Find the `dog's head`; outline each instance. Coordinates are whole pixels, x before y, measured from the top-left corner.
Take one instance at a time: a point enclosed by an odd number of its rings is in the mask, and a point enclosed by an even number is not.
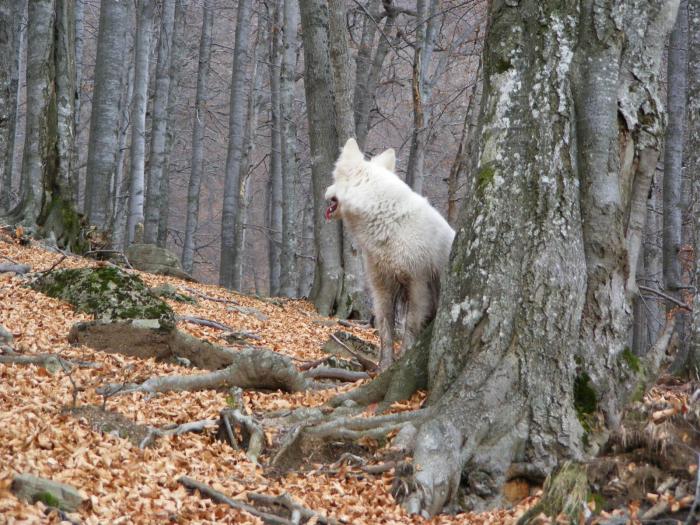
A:
[[[334,184],[328,187],[325,194],[325,199],[329,202],[324,214],[327,220],[337,219],[342,217],[342,199],[339,194],[344,186],[351,184],[359,179],[371,177],[372,169],[378,168],[394,173],[396,160],[394,149],[389,149],[367,161],[354,138],[349,138],[344,147],[336,163],[333,174]]]

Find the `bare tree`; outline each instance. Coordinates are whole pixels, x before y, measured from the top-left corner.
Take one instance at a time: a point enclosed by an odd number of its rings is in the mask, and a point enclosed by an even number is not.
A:
[[[298,179],[296,126],[294,118],[294,85],[296,74],[296,47],[298,38],[299,10],[297,0],[283,0],[283,47],[280,77],[280,100],[282,179],[283,192],[282,209],[283,218],[282,231],[282,249],[280,267],[280,294],[289,297],[297,297],[297,255],[298,245],[297,232],[300,207],[297,199],[299,183]]]
[[[127,230],[126,237],[128,245],[135,241],[136,225],[144,223],[144,206],[146,123],[146,112],[148,99],[149,69],[150,52],[154,18],[154,7],[153,0],[138,0],[136,41],[134,57],[135,61],[134,88],[131,116],[131,120],[130,181],[129,204],[127,219]]]
[[[693,308],[689,349],[688,370],[696,375],[700,372],[700,0],[688,0],[688,37],[687,120],[686,170],[691,174],[693,200],[692,219],[695,225],[694,232],[694,283]]]
[[[212,42],[213,8],[208,0],[204,0],[203,5],[203,20],[200,40],[196,95],[192,137],[191,174],[188,187],[186,223],[182,257],[183,268],[189,273],[193,271],[195,246],[195,235],[198,223],[199,203],[203,165],[206,106]]]
[[[229,133],[222,215],[221,250],[219,281],[221,285],[229,288],[240,289],[241,281],[241,254],[235,249],[238,243],[236,221],[240,221],[239,213],[241,206],[241,176],[244,139],[246,93],[245,88],[248,50],[250,38],[250,21],[252,9],[252,0],[240,0],[237,9],[235,46],[233,56],[229,114]]]
[[[81,111],[83,70],[83,59],[85,36],[85,6],[86,0],[75,0],[75,69],[76,81],[75,104],[73,115],[76,134],[79,132]],[[71,186],[73,193],[73,199],[76,206],[80,207],[82,203],[80,199],[81,194],[80,187],[79,146],[77,141],[74,141],[71,163]]]
[[[170,80],[170,52],[171,48],[175,14],[175,1],[164,1],[162,5],[161,23],[158,44],[158,56],[157,60],[152,120],[151,143],[149,154],[148,172],[145,201],[144,242],[153,244],[157,242],[159,218],[162,196],[160,192],[161,181],[166,165],[166,141],[168,122],[167,108]]]
[[[102,229],[107,229],[111,218],[110,186],[114,178],[117,167],[118,141],[119,103],[122,91],[122,82],[126,49],[124,45],[130,25],[128,2],[117,0],[103,0],[100,5],[100,14],[94,82],[86,174],[85,211],[90,223]]]
[[[268,20],[270,40],[269,59],[270,93],[271,149],[270,154],[270,178],[269,237],[270,295],[275,296],[280,294],[281,262],[283,235],[283,184],[282,161],[282,135],[280,90],[282,57],[280,28],[282,24],[282,0],[273,2],[268,8]]]

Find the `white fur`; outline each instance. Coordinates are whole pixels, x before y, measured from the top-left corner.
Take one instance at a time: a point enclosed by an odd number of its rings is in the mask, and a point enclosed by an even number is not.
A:
[[[382,360],[386,366],[385,348],[393,342],[393,311],[397,295],[403,292],[409,301],[403,347],[411,344],[426,321],[432,316],[437,305],[434,289],[439,289],[439,278],[448,261],[450,249],[455,233],[438,211],[433,208],[425,198],[416,193],[393,172],[395,165],[395,153],[391,148],[369,161],[365,160],[354,139],[349,139],[334,168],[334,184],[326,190],[326,199],[337,198],[338,206],[333,216],[340,217],[363,252],[370,280],[383,350]],[[390,325],[382,328],[382,323]]]

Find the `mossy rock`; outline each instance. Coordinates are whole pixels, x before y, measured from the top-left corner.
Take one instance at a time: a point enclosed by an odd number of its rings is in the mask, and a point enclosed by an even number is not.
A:
[[[197,302],[194,298],[186,294],[178,292],[177,288],[170,284],[165,283],[151,289],[151,291],[155,296],[169,299],[184,303],[192,304],[196,304]]]
[[[155,296],[138,276],[128,274],[114,267],[76,269],[58,270],[38,277],[32,284],[33,288],[47,295],[67,301],[80,311],[94,315],[95,319],[106,321],[137,319],[150,319],[158,321],[163,328],[172,328],[175,324],[175,315],[167,304]]]

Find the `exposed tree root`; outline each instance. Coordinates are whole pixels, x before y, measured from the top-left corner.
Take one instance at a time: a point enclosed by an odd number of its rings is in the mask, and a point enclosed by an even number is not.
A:
[[[225,304],[240,305],[237,301],[229,299],[223,299],[210,296],[203,293],[197,290],[184,286],[179,287],[191,294],[195,295],[201,298],[209,301],[222,303]]]
[[[217,438],[227,442],[235,449],[244,449],[247,457],[254,463],[258,464],[258,458],[263,450],[265,442],[265,437],[264,432],[260,424],[253,418],[244,414],[238,409],[226,409],[221,411],[218,425]]]
[[[191,316],[177,316],[177,321],[180,321],[198,325],[217,329],[233,333],[234,329],[228,326],[218,322],[212,320]]]
[[[330,379],[335,379],[348,382],[353,382],[369,378],[369,374],[366,372],[360,372],[338,368],[326,367],[317,367],[306,371],[304,375],[308,378],[317,379],[321,378]]]
[[[239,352],[232,352],[232,364],[221,370],[198,375],[153,377],[140,384],[109,384],[97,389],[98,394],[111,396],[135,392],[145,392],[149,393],[179,391],[193,391],[236,387],[280,390],[294,392],[305,390],[307,386],[306,379],[294,366],[289,358],[268,350],[256,349],[245,349]]]
[[[31,266],[24,264],[0,263],[0,273],[14,273],[22,275],[25,274],[31,270]]]
[[[329,402],[333,406],[338,406],[349,400],[364,406],[374,403],[381,402],[380,411],[386,408],[392,403],[396,401],[407,399],[417,390],[427,388],[428,382],[427,373],[428,353],[433,324],[431,323],[423,332],[414,345],[405,352],[403,356],[372,381],[358,388],[335,397]]]
[[[565,462],[558,472],[552,475],[545,481],[544,492],[540,501],[520,518],[517,525],[528,525],[534,522],[541,513],[551,518],[555,518],[562,513],[567,517],[570,523],[578,523],[582,522],[586,506],[588,491],[588,481],[585,467],[571,462]]]
[[[158,428],[151,427],[147,435],[139,444],[139,448],[143,449],[154,444],[157,438],[174,435],[180,435],[191,432],[200,432],[207,428],[217,427],[218,421],[208,419],[206,420],[201,420],[178,425],[174,424]]]
[[[92,362],[67,360],[55,354],[39,354],[27,355],[19,354],[4,348],[5,353],[0,354],[0,364],[37,365],[47,368],[56,369],[60,368],[69,369],[73,367],[90,368],[101,368],[100,364]]]
[[[267,507],[273,509],[278,509],[281,507],[287,510],[290,515],[290,519],[292,523],[304,523],[314,518],[316,523],[332,525],[338,525],[342,523],[332,518],[328,518],[316,512],[302,506],[287,494],[279,496],[273,496],[256,493],[248,493],[247,498],[257,505]],[[299,520],[294,519],[295,514],[299,514]]]

